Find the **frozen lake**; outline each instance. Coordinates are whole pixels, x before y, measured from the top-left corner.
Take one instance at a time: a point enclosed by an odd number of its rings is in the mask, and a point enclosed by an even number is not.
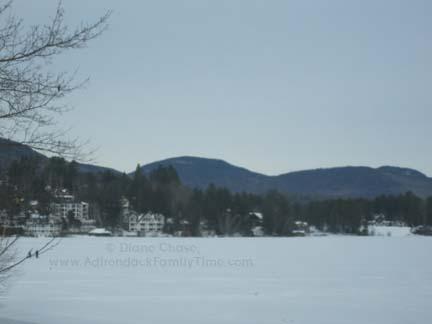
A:
[[[432,323],[432,238],[415,236],[401,237],[362,237],[330,236],[311,238],[201,238],[66,238],[56,248],[38,259],[32,259],[24,265],[10,282],[7,293],[0,297],[0,323],[76,324],[143,323],[231,324],[314,323],[344,324],[351,323],[402,323]],[[24,249],[42,244],[42,239],[22,239],[19,247]]]

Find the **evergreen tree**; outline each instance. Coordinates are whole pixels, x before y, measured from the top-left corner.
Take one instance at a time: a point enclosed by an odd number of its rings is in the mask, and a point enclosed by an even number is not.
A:
[[[432,224],[432,196],[426,199],[426,203],[425,220],[425,224],[431,226]]]

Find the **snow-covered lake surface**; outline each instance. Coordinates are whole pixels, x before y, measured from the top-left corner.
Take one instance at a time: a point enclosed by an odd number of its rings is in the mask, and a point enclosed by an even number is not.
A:
[[[0,299],[0,323],[77,324],[143,323],[158,324],[162,323],[213,324],[230,323],[234,324],[311,323],[359,323],[393,323],[432,323],[432,238],[416,236],[398,237],[363,237],[329,236],[312,238],[205,238],[201,239],[155,238],[66,238],[56,248],[38,259],[32,259],[24,265],[10,282],[8,290]],[[24,250],[42,243],[44,239],[22,239],[19,246]]]

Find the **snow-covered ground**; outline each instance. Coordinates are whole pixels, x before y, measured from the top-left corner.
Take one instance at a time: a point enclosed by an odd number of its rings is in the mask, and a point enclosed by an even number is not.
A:
[[[368,228],[369,235],[378,236],[382,236],[401,237],[411,235],[412,235],[411,230],[411,228],[406,226],[387,226],[373,225],[369,225]]]
[[[0,323],[23,323],[53,324],[184,323],[191,324],[214,323],[250,324],[295,323],[359,323],[400,324],[413,323],[430,323],[432,318],[432,260],[431,256],[432,238],[416,236],[398,237],[365,237],[330,236],[302,238],[211,238],[206,239],[148,238],[65,238],[58,247],[38,259],[32,259],[22,267],[10,284],[8,292],[0,298]],[[22,239],[20,247],[26,249],[41,243],[42,239]]]

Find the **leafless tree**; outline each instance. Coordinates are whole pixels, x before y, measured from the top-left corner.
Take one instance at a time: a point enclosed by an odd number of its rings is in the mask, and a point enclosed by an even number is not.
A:
[[[0,5],[0,136],[18,143],[29,145],[36,150],[62,156],[68,158],[81,160],[86,157],[85,151],[87,147],[81,140],[68,137],[67,131],[55,127],[57,123],[56,117],[69,110],[68,106],[61,102],[63,98],[82,86],[87,80],[76,81],[76,73],[60,72],[53,73],[47,69],[56,57],[71,49],[85,48],[86,44],[100,35],[107,27],[107,21],[111,13],[108,11],[95,22],[90,24],[83,23],[72,29],[65,24],[63,7],[60,2],[53,17],[48,24],[31,26],[25,28],[23,20],[11,14],[12,0]]]
[[[28,145],[36,150],[73,159],[81,160],[86,157],[86,148],[80,140],[68,137],[67,131],[56,128],[58,116],[69,110],[68,106],[62,104],[64,98],[84,84],[86,80],[76,81],[76,73],[60,72],[53,73],[48,70],[54,59],[69,50],[82,48],[86,46],[88,42],[99,36],[107,27],[107,21],[111,13],[108,11],[92,24],[82,23],[75,28],[71,28],[65,24],[63,6],[59,4],[52,19],[46,25],[24,26],[24,21],[11,13],[12,1],[4,2],[0,1],[0,137],[10,140],[12,146],[14,142]],[[19,236],[6,236],[3,231],[0,235],[0,281],[5,279],[12,270],[33,256],[36,251],[41,255],[58,245],[58,240],[54,238],[41,246],[22,253],[15,251]]]

